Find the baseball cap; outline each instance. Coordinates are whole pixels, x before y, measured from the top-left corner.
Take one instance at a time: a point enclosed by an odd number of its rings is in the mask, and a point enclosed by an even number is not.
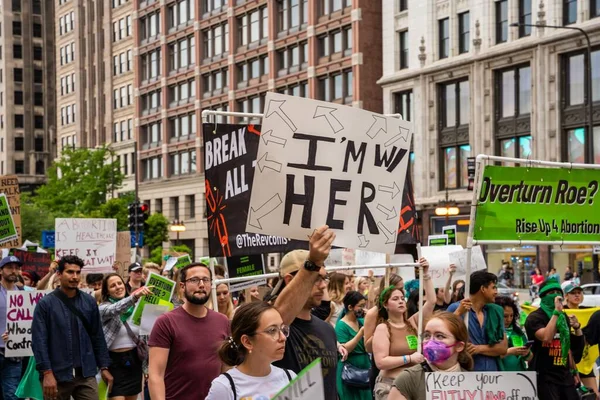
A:
[[[132,263],[128,268],[128,272],[131,272],[141,270],[142,268],[141,264],[137,263]]]
[[[24,265],[23,264],[18,257],[14,256],[6,256],[8,257],[4,257],[0,262],[0,269],[1,269],[6,265],[11,263],[15,263],[19,265],[20,266]]]
[[[285,282],[283,278],[288,274],[292,274],[300,270],[307,259],[308,259],[309,253],[307,250],[297,249],[299,250],[294,250],[286,254],[282,259],[280,263],[280,269],[279,271],[280,279],[276,286],[273,289],[270,294],[272,296],[278,295],[285,286]]]
[[[564,293],[567,294],[571,292],[576,289],[582,289],[581,286],[575,284],[574,282],[570,281],[565,281],[561,286],[562,288]]]

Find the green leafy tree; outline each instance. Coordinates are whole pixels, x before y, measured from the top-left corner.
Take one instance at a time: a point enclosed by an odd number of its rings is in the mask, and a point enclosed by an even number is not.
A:
[[[120,214],[114,210],[112,203],[104,211],[100,211],[101,206],[105,204],[107,194],[112,193],[121,187],[124,176],[120,169],[118,157],[106,146],[95,149],[78,148],[74,149],[64,149],[60,159],[53,164],[48,170],[48,182],[39,188],[33,201],[39,207],[60,217],[67,217],[79,215],[90,216],[95,212],[102,212]]]
[[[174,252],[181,253],[186,253],[190,255],[192,255],[192,251],[187,245],[181,244],[179,245],[174,245],[170,247],[170,250]]]
[[[135,201],[135,194],[131,192],[116,198],[109,199],[108,201],[100,206],[98,210],[93,211],[89,216],[96,218],[112,218],[117,219],[117,229],[120,231],[124,231],[129,230],[129,212],[128,208],[129,204]]]
[[[55,224],[55,218],[54,214],[38,206],[32,199],[31,195],[22,191],[20,200],[22,232],[23,241],[28,240],[41,243],[42,230],[54,230]]]
[[[168,240],[168,229],[169,221],[163,214],[159,213],[153,213],[147,220],[148,229],[144,232],[144,244],[149,248],[151,252],[157,248],[161,248],[162,252],[162,243]]]

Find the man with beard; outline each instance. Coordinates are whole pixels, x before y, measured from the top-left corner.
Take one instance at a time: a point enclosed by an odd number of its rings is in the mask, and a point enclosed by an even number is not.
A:
[[[335,329],[328,323],[311,315],[311,309],[320,305],[327,285],[327,279],[324,267],[324,263],[328,256],[336,234],[325,225],[315,231],[309,241],[309,251],[303,250],[295,250],[285,255],[280,263],[280,273],[281,279],[273,290],[273,296],[279,294],[275,302],[275,306],[280,313],[284,324],[290,326],[290,332],[287,342],[283,359],[273,364],[278,367],[292,370],[298,373],[316,359],[321,357],[325,399],[333,400],[337,399],[336,372],[339,352],[344,362],[348,353],[344,346],[337,343]]]
[[[113,378],[108,369],[110,360],[97,305],[92,296],[77,289],[81,279],[81,271],[85,262],[77,256],[65,256],[58,261],[57,274],[60,281],[60,287],[41,299],[35,308],[32,325],[32,347],[40,377],[43,381],[43,390],[45,399],[68,400],[72,398],[76,400],[98,400],[98,388],[95,376],[100,368],[102,378],[108,385],[112,385]]]
[[[212,277],[208,267],[200,263],[193,263],[180,270],[180,284],[185,298],[182,306],[158,318],[151,332],[149,343],[149,384],[151,399],[158,400],[203,399],[208,395],[211,383],[225,369],[217,354],[218,346],[230,336],[229,322],[226,316],[205,307],[210,295]]]
[[[0,289],[0,332],[5,335],[7,324],[6,316],[7,310],[7,291],[14,290],[19,290],[16,284],[22,265],[21,261],[16,256],[9,256],[4,258],[0,262],[0,270],[1,274]],[[4,354],[5,350],[5,340],[0,342],[0,375],[1,391],[3,399],[10,400],[17,400],[15,392],[20,381],[21,375],[21,358],[5,358]]]

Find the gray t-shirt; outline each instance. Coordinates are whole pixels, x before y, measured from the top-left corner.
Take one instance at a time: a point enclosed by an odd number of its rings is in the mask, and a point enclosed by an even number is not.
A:
[[[425,400],[426,398],[425,372],[423,368],[422,364],[418,364],[402,371],[395,379],[392,386],[396,388],[407,400]],[[464,371],[462,367],[460,371]]]

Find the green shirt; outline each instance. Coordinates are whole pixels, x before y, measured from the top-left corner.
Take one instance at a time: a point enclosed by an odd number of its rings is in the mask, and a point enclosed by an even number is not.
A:
[[[524,359],[522,356],[512,355],[507,355],[502,359],[503,369],[505,371],[526,371],[527,367]],[[523,334],[518,333],[511,328],[507,328],[506,332],[508,340],[508,347],[521,347],[525,345],[527,341],[527,337]]]

